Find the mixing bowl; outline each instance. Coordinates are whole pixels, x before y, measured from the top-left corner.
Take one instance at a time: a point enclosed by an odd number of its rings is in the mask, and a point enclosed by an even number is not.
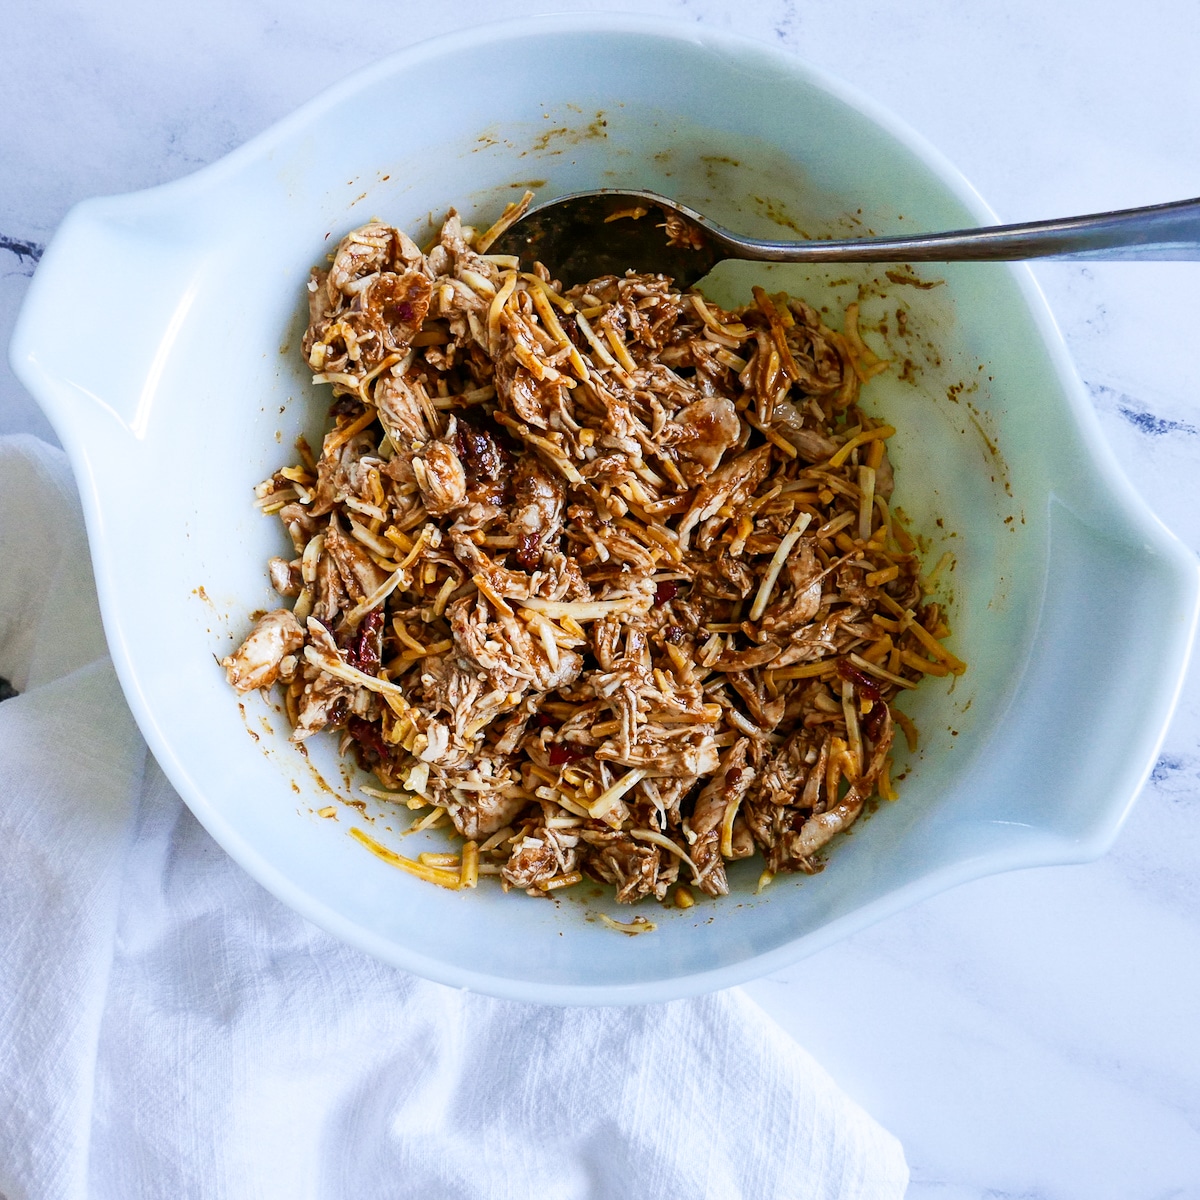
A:
[[[351,77],[230,156],[180,181],[137,194],[86,201],[68,215],[36,272],[11,348],[13,366],[45,409],[70,457],[82,493],[105,627],[127,699],[158,761],[202,824],[255,879],[320,926],[391,963],[447,983],[538,1002],[649,1002],[728,985],[776,967],[939,890],[991,871],[1087,859],[1108,847],[1152,763],[1185,667],[1196,613],[1197,577],[1191,557],[1149,514],[1116,467],[1028,269],[987,263],[921,269],[722,266],[707,290],[724,303],[747,302],[752,282],[808,297],[837,326],[846,303],[859,300],[867,337],[893,364],[865,390],[865,406],[895,424],[896,502],[924,535],[927,567],[945,558],[938,585],[967,674],[928,681],[906,706],[922,733],[919,749],[899,762],[901,799],[881,806],[834,846],[821,874],[779,878],[759,895],[753,863],[732,871],[732,895],[687,909],[641,905],[657,930],[628,938],[595,919],[600,912],[628,918],[599,888],[577,887],[548,902],[494,888],[448,892],[398,872],[347,834],[354,825],[411,855],[437,833],[401,837],[409,812],[364,800],[329,736],[296,750],[278,708],[256,692],[238,701],[216,662],[248,631],[251,612],[276,607],[264,563],[287,546],[277,521],[254,511],[252,487],[288,461],[301,431],[316,445],[329,397],[312,386],[299,354],[307,274],[348,230],[374,216],[426,237],[451,205],[482,223],[528,187],[543,197],[596,186],[648,188],[674,196],[745,233],[809,235],[957,228],[995,219],[952,166],[884,111],[786,53],[705,29],[621,16],[584,14],[488,26],[412,48]]]

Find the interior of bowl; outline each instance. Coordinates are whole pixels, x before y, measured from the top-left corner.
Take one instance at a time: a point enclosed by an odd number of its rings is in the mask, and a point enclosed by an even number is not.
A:
[[[541,198],[593,186],[634,186],[669,193],[745,233],[825,235],[960,227],[986,215],[945,169],[895,128],[792,60],[748,43],[629,21],[574,18],[491,31],[419,48],[371,69],[219,164],[179,184],[79,210],[69,234],[98,262],[125,261],[129,305],[143,327],[119,357],[65,349],[40,385],[84,487],[107,628],[131,703],[155,753],[191,807],[228,851],[277,894],[342,937],[431,978],[533,1000],[651,1000],[736,981],[960,877],[1085,852],[1107,838],[1136,787],[1172,698],[1160,679],[1126,767],[1094,779],[1074,760],[1115,725],[1089,694],[1060,703],[1081,639],[1064,616],[1080,603],[1100,605],[1095,617],[1154,609],[1187,642],[1190,598],[1173,551],[1121,493],[1073,411],[1072,378],[1033,290],[1010,268],[993,265],[909,269],[722,266],[707,285],[721,303],[747,303],[752,282],[804,296],[839,326],[846,303],[859,300],[866,339],[893,367],[865,389],[864,406],[895,424],[896,498],[924,542],[967,674],[928,682],[903,705],[921,730],[921,746],[902,763],[901,800],[881,807],[833,846],[822,874],[779,878],[756,896],[757,859],[732,871],[732,895],[684,910],[642,903],[657,931],[623,938],[594,919],[602,911],[627,919],[604,890],[584,884],[548,902],[492,887],[449,893],[399,873],[346,835],[352,826],[409,855],[438,834],[403,835],[410,813],[363,802],[328,736],[299,754],[277,709],[257,694],[236,698],[216,663],[249,629],[251,612],[278,606],[264,571],[269,555],[290,552],[277,522],[253,509],[253,486],[292,459],[298,433],[317,444],[330,397],[312,385],[299,356],[308,273],[350,228],[377,216],[424,239],[450,206],[483,223],[528,186]],[[1090,690],[1110,688],[1114,672],[1151,671],[1158,660],[1091,663]],[[110,281],[93,302],[119,309]]]

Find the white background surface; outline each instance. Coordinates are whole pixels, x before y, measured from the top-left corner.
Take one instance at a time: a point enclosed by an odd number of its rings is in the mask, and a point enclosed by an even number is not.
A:
[[[961,887],[747,989],[906,1146],[916,1199],[1200,1198],[1200,674],[1193,668],[1157,767],[1112,854],[1093,866],[1021,872]],[[1200,196],[1200,6],[1163,0],[1134,9],[1108,0],[945,0],[839,3],[829,0],[656,0],[628,7],[728,29],[787,47],[892,108],[954,160],[1005,221]],[[0,341],[6,341],[38,252],[72,203],[91,195],[137,189],[183,175],[229,151],[350,70],[420,39],[496,17],[603,4],[446,0],[440,5],[213,0],[202,6],[79,1],[4,6],[0,50]],[[1199,264],[1044,264],[1036,269],[1116,452],[1155,511],[1192,549],[1200,549],[1200,398],[1197,394]],[[0,432],[51,432],[4,363],[0,368]]]

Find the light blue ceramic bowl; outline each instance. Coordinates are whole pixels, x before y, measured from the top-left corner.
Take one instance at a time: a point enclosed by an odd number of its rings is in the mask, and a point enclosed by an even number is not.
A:
[[[160,189],[82,203],[67,218],[39,265],[11,347],[14,368],[42,404],[70,455],[83,496],[106,630],[128,701],[156,757],[200,821],[252,876],[317,924],[389,962],[434,979],[525,1000],[589,1003],[653,1001],[729,985],[779,966],[953,884],[999,870],[1088,859],[1108,847],[1152,763],[1185,667],[1197,608],[1197,572],[1191,557],[1152,517],[1115,466],[1041,295],[1025,267],[983,264],[924,270],[925,289],[867,268],[724,269],[716,290],[731,301],[753,280],[803,294],[832,314],[861,294],[865,329],[895,366],[869,386],[868,401],[896,425],[897,501],[930,537],[928,563],[954,552],[949,591],[954,650],[971,665],[955,686],[931,680],[908,708],[923,732],[897,801],[856,826],[817,877],[781,878],[755,897],[756,867],[734,872],[734,894],[687,910],[650,910],[657,932],[628,939],[590,918],[616,907],[581,889],[552,903],[488,888],[452,893],[417,882],[369,854],[346,833],[362,816],[341,803],[337,821],[314,814],[351,790],[329,743],[300,758],[278,713],[254,695],[239,705],[215,662],[246,630],[250,611],[274,606],[263,563],[284,547],[278,523],[253,512],[251,487],[287,460],[296,433],[316,434],[328,400],[311,386],[297,353],[307,272],[347,230],[376,214],[417,234],[452,205],[484,220],[529,183],[542,197],[597,185],[628,185],[670,193],[745,232],[921,231],[990,222],[993,216],[950,164],[886,112],[787,54],[699,27],[580,13],[486,27],[418,46],[355,75],[222,161]],[[409,814],[374,809],[373,837],[412,853],[421,835],[398,841]]]

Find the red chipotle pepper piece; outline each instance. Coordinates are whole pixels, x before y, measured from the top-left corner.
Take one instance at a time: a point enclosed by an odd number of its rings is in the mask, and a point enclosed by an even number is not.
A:
[[[879,683],[846,659],[840,659],[837,668],[840,677],[854,684],[863,697],[877,703],[881,698],[881,692]]]
[[[351,735],[364,749],[372,751],[382,760],[388,758],[388,749],[382,738],[380,730],[373,724],[359,717],[350,717],[346,722],[346,729]]]
[[[527,571],[531,572],[537,568],[541,560],[541,547],[539,537],[535,534],[521,534],[518,539],[518,545],[515,556],[520,566]]]
[[[660,606],[666,604],[678,594],[679,589],[677,583],[673,581],[664,581],[658,583],[656,588],[655,601],[656,605]]]
[[[380,636],[384,622],[384,616],[381,610],[375,609],[368,613],[362,620],[347,647],[347,663],[366,673],[374,675],[378,670],[381,662],[379,650]]]
[[[888,710],[887,703],[881,700],[873,702],[872,710],[862,719],[862,729],[872,742],[878,741],[884,722],[884,717]]]

